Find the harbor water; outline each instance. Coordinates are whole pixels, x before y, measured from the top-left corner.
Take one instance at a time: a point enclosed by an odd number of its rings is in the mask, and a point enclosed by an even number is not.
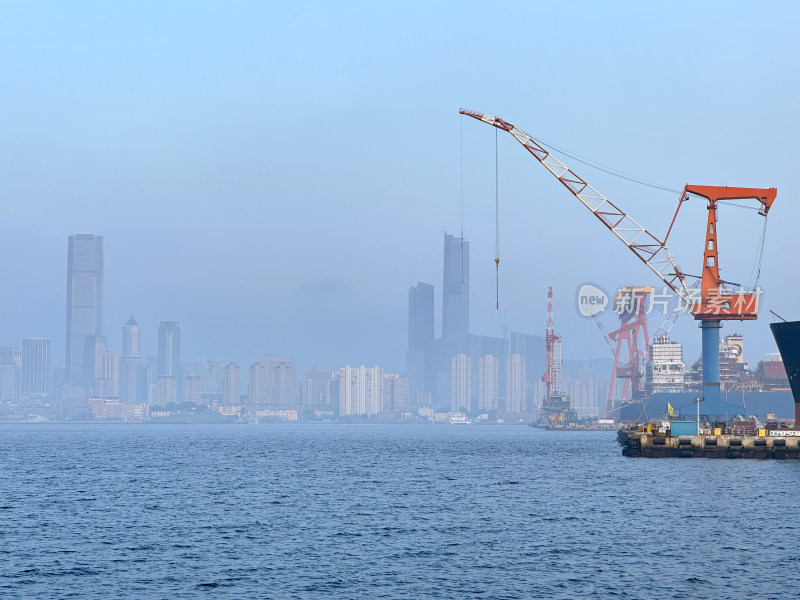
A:
[[[800,464],[795,461],[645,460],[622,457],[615,432],[553,432],[523,426],[435,425],[231,425],[22,424],[0,426],[0,598],[98,598],[409,598],[784,598],[796,595],[800,554],[796,521],[800,510]]]

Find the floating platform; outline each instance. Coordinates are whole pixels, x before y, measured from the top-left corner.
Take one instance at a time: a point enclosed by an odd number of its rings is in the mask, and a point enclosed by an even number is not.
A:
[[[763,436],[745,435],[700,435],[673,437],[633,431],[619,430],[617,439],[622,446],[623,456],[655,458],[669,458],[673,457],[692,458],[725,458],[734,459],[743,458],[766,459],[800,459],[800,437],[792,435],[767,435]]]

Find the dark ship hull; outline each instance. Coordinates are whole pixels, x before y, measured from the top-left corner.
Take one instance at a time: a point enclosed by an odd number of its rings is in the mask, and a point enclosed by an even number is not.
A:
[[[800,428],[800,321],[770,323],[770,327],[782,358],[789,381],[795,404],[795,429]]]

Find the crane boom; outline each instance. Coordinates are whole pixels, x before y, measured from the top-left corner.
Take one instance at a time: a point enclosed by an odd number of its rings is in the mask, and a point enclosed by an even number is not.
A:
[[[620,240],[672,290],[676,293],[689,305],[695,302],[694,296],[664,241],[656,237],[569,168],[533,138],[515,126],[500,118],[461,108],[458,112],[508,132],[554,176]]]

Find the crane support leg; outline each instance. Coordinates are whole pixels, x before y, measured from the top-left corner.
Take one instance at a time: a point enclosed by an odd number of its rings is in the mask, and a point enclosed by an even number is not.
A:
[[[720,384],[719,341],[720,337],[721,321],[717,320],[704,320],[699,322],[702,332],[703,389],[703,399],[706,401],[711,401],[712,406],[708,406],[709,410],[713,410],[715,403],[721,399]]]

